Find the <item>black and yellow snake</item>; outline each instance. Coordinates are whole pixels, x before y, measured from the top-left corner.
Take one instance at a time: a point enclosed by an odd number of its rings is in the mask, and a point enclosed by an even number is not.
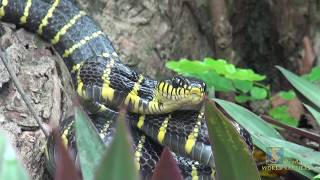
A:
[[[114,128],[114,122],[118,117],[117,107],[124,104],[128,111],[127,118],[128,122],[131,126],[131,133],[133,137],[133,149],[137,166],[141,173],[141,177],[150,178],[155,165],[159,159],[163,146],[168,146],[174,154],[183,175],[186,179],[211,179],[214,166],[214,161],[208,136],[205,120],[200,110],[205,93],[205,84],[201,81],[179,77],[175,77],[169,80],[157,81],[137,73],[122,63],[114,49],[112,43],[97,24],[82,11],[70,0],[1,0],[0,17],[2,21],[13,23],[30,31],[35,32],[51,43],[64,60],[70,72],[78,94],[87,105],[87,109],[91,112],[93,121],[104,143],[108,145],[112,139]],[[60,126],[61,136],[76,162],[78,160],[73,125],[74,120],[70,118],[63,121]],[[53,167],[55,152],[52,143],[48,142],[47,157],[50,167]],[[252,147],[251,137],[245,129],[234,123],[239,132],[250,147]]]

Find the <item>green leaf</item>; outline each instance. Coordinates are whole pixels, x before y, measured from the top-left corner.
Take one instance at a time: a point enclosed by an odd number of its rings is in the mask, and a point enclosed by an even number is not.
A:
[[[219,75],[214,72],[209,72],[204,74],[204,78],[205,76],[207,81],[205,81],[206,83],[208,82],[213,86],[216,91],[220,91],[227,92],[235,91],[234,87],[231,80],[226,78]],[[212,77],[209,79],[208,76]],[[210,80],[210,82],[208,81]]]
[[[223,75],[232,74],[236,72],[236,69],[234,65],[233,64],[229,64],[224,60],[221,59],[215,60],[211,58],[205,58],[203,62],[209,69],[217,73],[218,74]]]
[[[187,75],[193,77],[198,78],[204,81],[208,87],[208,88],[212,88],[213,87],[216,91],[220,91],[227,92],[235,91],[231,80],[221,76],[214,72],[205,72],[203,73],[197,73]]]
[[[319,125],[320,125],[320,112],[316,111],[315,109],[310,106],[306,104],[304,104],[304,105],[313,116]]]
[[[312,179],[316,174],[315,172],[307,169],[302,168],[300,168],[304,166],[300,165],[302,166],[297,166],[297,165],[296,161],[298,160],[287,159],[289,160],[285,160],[283,163],[283,167],[288,168],[286,167],[295,167],[294,171],[310,179]],[[292,169],[294,168],[290,168]]]
[[[259,117],[242,107],[233,103],[218,99],[214,100],[233,118],[240,124],[248,130],[252,137],[255,145],[265,152],[268,153],[267,149],[271,147],[282,147],[284,151],[283,158],[287,161],[300,160],[301,164],[311,169],[298,169],[295,167],[290,166],[292,170],[293,170],[303,175],[310,174],[310,170],[319,173],[320,173],[320,152],[317,152],[312,149],[292,143],[283,139],[281,135]],[[290,161],[289,163],[284,163],[284,165],[290,165]]]
[[[251,98],[253,97],[240,95],[239,96],[235,96],[235,101],[238,103],[244,103],[253,99]]]
[[[320,180],[320,174],[316,175],[318,176],[313,177],[313,180]]]
[[[1,131],[0,136],[0,180],[25,180],[29,179],[29,178],[25,170],[17,158],[14,150],[8,141],[5,137],[5,136]]]
[[[179,61],[169,61],[166,63],[166,67],[180,73],[200,73],[206,71],[208,71],[208,69],[202,62],[198,61],[191,61],[186,59],[182,59]]]
[[[267,97],[267,90],[263,88],[255,87],[253,87],[250,91],[250,95],[255,99],[259,100],[264,99]]]
[[[257,134],[253,135],[254,142],[257,146],[265,152],[269,153],[271,153],[267,151],[267,148],[274,147],[279,147],[283,148],[283,161],[289,161],[293,162],[297,166],[289,168],[297,172],[300,172],[295,170],[303,165],[305,169],[306,168],[317,173],[320,173],[320,152],[318,152],[312,149],[293,143],[288,141]]]
[[[320,96],[319,91],[320,93],[320,89],[319,87],[304,79],[281,67],[279,66],[276,67],[282,72],[282,73],[297,90],[310,101],[319,108],[320,108]]]
[[[100,138],[94,126],[91,121],[87,116],[79,107],[75,107],[75,128],[77,147],[80,158],[80,162],[82,173],[84,180],[93,180],[94,176],[94,170],[100,162],[105,148],[104,144]]]
[[[252,87],[253,87],[253,83],[252,81],[242,80],[238,80],[234,79],[233,82],[234,85],[236,89],[237,89],[243,92],[244,93],[245,93],[249,92]]]
[[[244,80],[253,81],[260,81],[266,78],[267,77],[254,73],[254,71],[250,69],[240,69],[239,67],[235,73],[231,74],[227,74],[226,77],[232,79]]]
[[[174,61],[167,61],[165,65],[167,68],[175,71],[179,72],[179,63],[178,62],[173,60]]]
[[[283,105],[274,108],[269,111],[269,115],[273,118],[281,122],[290,126],[297,127],[298,125],[298,120],[293,117],[289,114],[288,107],[288,106]]]
[[[247,146],[241,138],[229,120],[217,109],[212,100],[207,100],[205,103],[205,112],[210,140],[216,145],[211,147],[214,153],[216,168],[219,179],[248,180],[255,180],[260,179],[259,173],[255,163],[251,156]]]
[[[254,73],[251,69],[247,69],[237,68],[232,64],[227,63],[226,60],[222,60],[222,59],[215,60],[211,58],[205,58],[204,61],[193,61],[186,59],[182,59],[178,61],[172,60],[174,61],[169,61],[166,63],[166,67],[184,75],[199,73],[199,74],[207,72],[214,72],[220,75],[222,75],[229,79],[245,80],[252,81],[260,81],[266,78],[264,76]]]
[[[310,73],[306,75],[302,76],[304,77],[308,80],[313,82],[315,81],[319,81],[320,79],[320,67],[314,67]]]
[[[280,91],[279,96],[283,99],[289,101],[290,100],[294,100],[292,99],[296,98],[296,95],[294,91],[292,90],[288,90],[290,91]]]
[[[283,137],[273,128],[267,123],[258,116],[243,107],[233,103],[224,100],[218,99],[214,99],[214,101],[218,103],[226,112],[242,126],[247,128],[246,129],[252,134],[263,134],[263,135],[275,138],[283,139]]]
[[[104,179],[113,180],[137,180],[139,179],[137,170],[131,149],[131,146],[128,139],[128,135],[126,131],[125,117],[125,113],[122,111],[117,122],[117,127],[115,135],[110,147],[107,151],[102,160],[101,164],[98,166],[95,180],[106,180]]]

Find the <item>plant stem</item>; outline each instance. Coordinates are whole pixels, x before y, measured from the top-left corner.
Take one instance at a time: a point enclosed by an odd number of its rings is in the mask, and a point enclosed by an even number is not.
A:
[[[22,87],[20,82],[19,81],[12,68],[8,63],[5,52],[1,50],[0,53],[0,58],[5,66],[15,85],[17,89],[23,100],[34,117],[38,125],[43,132],[44,134],[47,138],[49,137],[49,133],[42,124],[42,123],[38,115],[37,115],[35,110],[31,104],[31,100],[27,97]]]

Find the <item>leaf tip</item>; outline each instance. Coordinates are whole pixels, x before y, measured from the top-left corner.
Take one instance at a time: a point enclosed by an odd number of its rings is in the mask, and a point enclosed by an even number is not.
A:
[[[171,180],[182,180],[182,177],[180,173],[180,169],[178,167],[176,162],[172,156],[170,151],[168,147],[165,147],[162,153],[159,161],[157,164],[152,177],[152,180],[164,180],[162,179]]]
[[[81,179],[79,177],[78,171],[79,172],[76,167],[65,146],[59,134],[57,129],[54,129],[52,132],[53,139],[55,143],[54,146],[55,151],[57,154],[53,156],[56,157],[57,157],[55,164],[56,168],[55,171],[55,180],[64,180],[73,179],[77,180]]]

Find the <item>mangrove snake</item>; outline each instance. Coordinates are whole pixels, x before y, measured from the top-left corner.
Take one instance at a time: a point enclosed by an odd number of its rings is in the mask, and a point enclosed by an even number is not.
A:
[[[133,149],[137,166],[142,178],[149,179],[162,151],[163,146],[168,146],[176,159],[185,179],[211,179],[214,166],[214,161],[203,115],[200,110],[205,93],[205,84],[201,81],[180,77],[175,77],[169,80],[161,81],[153,80],[132,70],[121,62],[111,42],[98,25],[82,11],[70,0],[1,0],[0,17],[2,21],[13,23],[30,31],[38,34],[46,40],[50,42],[62,57],[70,72],[78,94],[85,103],[88,110],[92,113],[91,117],[104,143],[108,145],[112,139],[114,132],[114,123],[118,116],[117,107],[124,104],[128,111],[127,118],[128,122],[131,126],[131,132],[133,139]],[[60,124],[60,132],[63,140],[76,162],[78,161],[73,125],[74,119],[69,117]],[[54,168],[55,150],[52,142],[49,138],[46,152],[49,170]],[[232,122],[248,145],[252,148],[251,138],[248,132],[236,123]]]

